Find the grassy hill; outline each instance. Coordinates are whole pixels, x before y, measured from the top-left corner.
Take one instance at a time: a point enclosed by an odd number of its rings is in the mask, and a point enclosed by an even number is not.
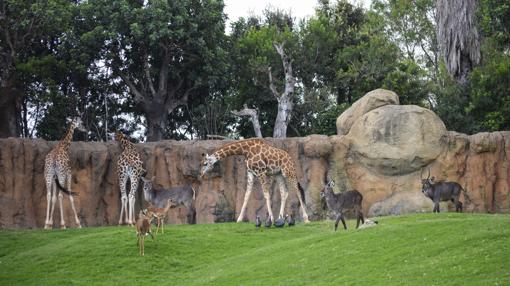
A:
[[[234,285],[510,285],[510,215],[497,215],[441,213],[378,218],[380,224],[374,228],[354,231],[354,221],[349,221],[349,231],[332,232],[333,222],[316,222],[309,224],[299,224],[293,228],[256,230],[252,223],[237,224],[233,223],[202,225],[167,225],[165,234],[157,236],[155,241],[146,240],[145,257],[139,256],[134,228],[125,227],[108,227],[46,231],[40,230],[0,230],[0,280],[2,285]]]

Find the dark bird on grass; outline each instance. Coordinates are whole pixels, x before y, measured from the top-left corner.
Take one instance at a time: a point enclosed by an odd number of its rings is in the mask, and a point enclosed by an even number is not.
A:
[[[267,228],[270,228],[272,224],[271,218],[269,217],[267,221],[266,221],[264,226]]]
[[[290,227],[295,225],[295,218],[294,220],[292,213],[289,217],[288,213],[286,216],[288,220],[288,226]]]
[[[275,227],[280,228],[284,227],[287,217],[283,218],[279,217],[276,221],[275,219],[274,225]]]
[[[260,228],[261,224],[261,221],[259,216],[256,216],[256,219],[255,224],[256,228]]]

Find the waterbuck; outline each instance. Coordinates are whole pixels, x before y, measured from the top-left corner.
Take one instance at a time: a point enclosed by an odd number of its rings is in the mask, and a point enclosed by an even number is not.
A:
[[[338,224],[341,219],[344,229],[347,229],[346,224],[344,218],[344,213],[351,211],[354,211],[357,219],[357,223],[356,228],[358,228],[360,221],[364,224],[364,220],[362,210],[362,203],[363,197],[361,193],[356,190],[352,190],[336,194],[333,191],[334,184],[335,184],[333,180],[328,181],[320,194],[321,198],[325,199],[328,209],[336,214],[335,231],[337,230]]]
[[[426,179],[422,178],[421,173],[420,175],[422,186],[422,193],[433,201],[434,205],[433,212],[440,212],[439,202],[444,201],[452,201],[455,206],[456,212],[462,212],[463,203],[459,201],[461,191],[464,192],[464,196],[465,200],[469,200],[466,191],[456,182],[448,182],[443,181],[435,182],[435,177],[430,177],[430,169]]]
[[[169,189],[157,188],[153,186],[153,182],[155,178],[154,175],[151,179],[141,178],[143,182],[143,189],[144,197],[145,201],[149,202],[154,206],[158,208],[166,208],[169,199],[173,200],[172,201],[172,207],[184,206],[187,211],[187,222],[190,224],[196,224],[196,219],[195,200],[196,194],[194,188],[190,185],[186,185],[177,187],[173,187]]]

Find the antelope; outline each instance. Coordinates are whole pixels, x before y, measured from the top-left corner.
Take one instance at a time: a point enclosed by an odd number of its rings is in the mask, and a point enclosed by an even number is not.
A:
[[[352,190],[336,194],[332,191],[335,183],[333,180],[329,180],[323,189],[320,193],[321,198],[325,199],[329,210],[334,212],[336,214],[335,229],[336,232],[340,219],[345,229],[347,229],[346,224],[344,218],[344,213],[351,211],[355,211],[357,220],[356,228],[358,228],[360,221],[364,224],[364,220],[362,210],[362,194],[356,190]]]
[[[146,210],[141,210],[138,219],[136,223],[137,235],[137,243],[139,247],[140,255],[144,256],[144,244],[145,236],[149,235],[150,234],[153,240],[155,238],[154,237],[151,232],[151,227],[150,225],[151,217],[148,215]]]
[[[190,225],[196,223],[196,212],[195,207],[196,193],[194,189],[190,184],[186,185],[177,187],[173,187],[169,189],[159,188],[153,186],[153,182],[155,178],[154,175],[151,179],[141,178],[143,182],[143,186],[144,200],[148,202],[156,207],[160,208],[164,208],[169,199],[172,199],[173,203],[176,207],[180,206],[184,206],[187,210],[187,221]]]
[[[447,201],[451,200],[454,204],[457,212],[462,212],[463,204],[459,201],[461,190],[464,194],[465,200],[469,200],[467,193],[457,182],[453,182],[443,181],[435,182],[435,177],[430,177],[430,170],[429,168],[427,179],[422,178],[423,169],[420,175],[422,186],[422,193],[427,197],[431,199],[434,203],[433,213],[440,212],[439,205],[440,201]]]
[[[175,201],[174,203],[173,199],[168,199],[167,202],[166,206],[164,208],[160,208],[156,207],[151,204],[147,207],[147,212],[148,210],[149,217],[153,217],[156,218],[157,225],[157,229],[156,234],[160,233],[159,232],[160,226],[163,234],[164,234],[164,221],[166,217],[166,215],[169,209],[176,206]]]

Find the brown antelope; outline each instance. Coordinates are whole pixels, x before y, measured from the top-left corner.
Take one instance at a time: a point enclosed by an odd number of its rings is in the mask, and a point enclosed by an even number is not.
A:
[[[431,199],[434,203],[433,213],[440,212],[439,203],[442,201],[452,201],[455,206],[456,212],[462,212],[463,204],[459,200],[461,192],[464,192],[464,201],[469,201],[469,198],[465,189],[461,185],[456,182],[441,181],[437,182],[435,181],[435,177],[430,177],[430,170],[429,168],[427,179],[422,178],[423,169],[420,175],[421,179],[422,187],[422,193],[427,197]]]
[[[139,247],[140,255],[144,256],[144,242],[145,238],[149,233],[153,239],[155,239],[154,238],[151,232],[151,227],[150,225],[151,217],[147,212],[146,210],[141,210],[143,211],[140,211],[138,219],[136,223],[137,235],[137,243]]]
[[[335,182],[331,179],[320,193],[321,198],[325,199],[328,209],[336,214],[335,229],[336,232],[340,219],[345,229],[347,229],[346,224],[344,218],[344,213],[350,211],[354,211],[356,215],[357,221],[356,229],[357,227],[358,229],[360,221],[363,225],[364,221],[362,210],[362,203],[363,197],[361,193],[356,190],[352,190],[335,194],[333,191],[333,189]]]
[[[175,207],[178,205],[172,200],[174,199],[168,199],[167,202],[166,206],[163,208],[158,208],[152,205],[152,204],[147,208],[148,214],[149,217],[153,217],[156,218],[157,222],[157,229],[156,234],[160,233],[159,232],[160,226],[163,234],[164,234],[164,221],[166,217],[168,210],[173,207]]]

